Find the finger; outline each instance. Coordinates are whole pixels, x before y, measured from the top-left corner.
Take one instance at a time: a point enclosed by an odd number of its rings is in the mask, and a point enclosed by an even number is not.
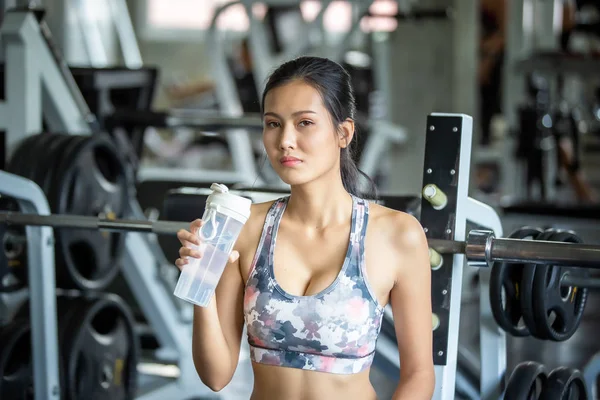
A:
[[[200,229],[204,222],[200,219],[195,219],[197,220],[192,221],[190,225],[190,232],[196,235],[198,234],[198,230]]]
[[[175,264],[177,267],[181,267],[180,268],[189,263],[189,261],[187,259],[179,258],[177,260],[176,258]]]
[[[202,253],[199,249],[191,249],[187,247],[181,247],[179,250],[179,254],[181,258],[191,257],[194,258],[201,258],[203,254]]]
[[[198,237],[190,232],[185,230],[179,230],[177,233],[177,237],[181,244],[185,246],[189,244],[201,245]]]
[[[234,250],[234,252],[233,250],[229,256],[229,263],[233,263],[237,261],[238,260],[240,255],[239,252]]]

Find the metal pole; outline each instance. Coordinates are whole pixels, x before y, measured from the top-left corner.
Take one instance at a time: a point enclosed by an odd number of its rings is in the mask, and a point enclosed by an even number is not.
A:
[[[524,240],[508,238],[494,238],[490,232],[474,230],[469,233],[466,241],[459,241],[439,239],[428,239],[429,246],[442,254],[465,254],[471,265],[484,266],[496,261],[514,263],[530,263],[592,268],[600,268],[600,247],[594,245],[547,241]],[[106,219],[88,216],[66,215],[62,214],[42,215],[12,212],[0,212],[0,223],[19,225],[44,226],[51,226],[57,228],[93,229],[113,231],[138,232],[154,233],[164,235],[174,235],[179,229],[185,229],[189,226],[188,222],[115,219]]]
[[[186,127],[199,129],[207,131],[212,130],[221,130],[237,128],[243,129],[243,132],[252,131],[263,131],[263,122],[259,113],[248,113],[238,116],[232,116],[211,112],[205,112],[178,110],[171,110],[168,112],[126,110],[128,111],[115,111],[110,117],[110,125],[132,125],[140,127],[167,127],[171,128]]]
[[[167,118],[167,125],[172,126],[184,126],[197,127],[206,129],[212,127],[217,129],[222,128],[238,128],[263,130],[263,122],[260,114],[255,114],[247,113],[242,116],[232,117],[211,115],[208,113],[193,113],[181,111],[182,112],[171,112]]]
[[[600,280],[592,278],[587,278],[575,277],[567,275],[561,280],[561,286],[566,287],[578,287],[592,289],[600,289]]]
[[[428,241],[429,247],[434,249],[441,254],[466,254],[466,242],[459,241],[455,241],[440,239],[431,239],[431,237]]]
[[[166,221],[128,220],[111,220],[87,216],[65,215],[43,215],[20,213],[4,212],[0,212],[0,223],[5,223],[9,225],[48,226],[56,228],[63,228],[84,229],[114,231],[137,232],[153,233],[163,235],[175,235],[179,229],[187,229],[190,224],[186,222]]]
[[[532,263],[595,268],[600,268],[600,247],[591,245],[557,242],[511,239],[493,239],[491,249],[489,261],[520,262],[528,262]]]

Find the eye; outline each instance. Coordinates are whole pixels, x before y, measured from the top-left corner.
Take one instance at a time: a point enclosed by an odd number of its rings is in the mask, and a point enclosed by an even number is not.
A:
[[[304,120],[299,123],[300,126],[305,127],[313,124],[312,121],[306,120]]]
[[[268,123],[267,121],[265,125],[270,128],[275,128],[279,126],[279,123],[275,121],[269,121]]]

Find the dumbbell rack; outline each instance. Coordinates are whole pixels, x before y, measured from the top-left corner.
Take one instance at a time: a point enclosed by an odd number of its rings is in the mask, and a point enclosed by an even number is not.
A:
[[[30,308],[33,376],[36,388],[35,395],[35,400],[49,399],[47,400],[60,399],[60,393],[58,361],[58,345],[56,311],[54,258],[54,235],[51,227],[26,227],[26,234],[28,238],[27,254],[28,260],[29,291],[37,295],[30,297]],[[50,209],[47,199],[40,187],[27,179],[0,171],[1,195],[10,196],[18,201],[20,208],[23,212],[45,215],[50,214]]]
[[[136,397],[144,400],[174,398],[183,398],[202,394],[203,389],[208,394],[208,390],[200,381],[195,371],[191,354],[191,327],[189,319],[182,315],[173,297],[156,273],[155,264],[164,259],[157,244],[151,242],[147,234],[130,232],[127,237],[125,260],[125,267],[122,271],[130,287],[137,299],[144,299],[139,304],[152,327],[161,346],[160,351],[156,354],[158,358],[175,363],[179,369],[179,378],[150,393]],[[51,400],[60,398],[60,389],[59,380],[54,255],[54,236],[52,228],[27,226],[26,231],[28,239],[27,254],[28,259],[29,291],[37,295],[30,296],[30,307],[32,342],[32,358],[35,387],[35,400]],[[48,202],[41,188],[32,181],[0,170],[1,194],[17,199],[22,212],[43,215],[51,214]],[[140,219],[141,210],[132,212]]]
[[[95,120],[71,76],[53,47],[46,24],[37,20],[32,10],[6,12],[1,31],[4,49],[6,101],[0,102],[0,128],[6,132],[6,148],[2,150],[6,159],[23,138],[42,132],[42,116],[51,131],[88,135],[96,131]],[[161,387],[136,397],[143,400],[162,399],[178,399],[206,394],[209,390],[200,380],[196,373],[191,354],[191,314],[174,297],[157,272],[156,264],[169,264],[156,241],[147,234],[130,233],[127,237],[124,275],[162,347],[156,353],[157,358],[177,365],[179,376]],[[52,228],[28,226],[26,230],[28,245],[29,292],[36,294],[30,297],[33,375],[35,386],[35,400],[58,400],[60,396],[54,254],[54,236]],[[0,170],[0,194],[17,199],[22,212],[43,215],[50,214],[49,204],[41,188],[30,180]],[[141,219],[145,218],[136,200],[130,200],[130,216]]]

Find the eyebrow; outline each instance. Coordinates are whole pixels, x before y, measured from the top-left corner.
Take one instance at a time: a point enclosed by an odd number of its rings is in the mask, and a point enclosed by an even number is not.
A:
[[[303,114],[318,114],[314,111],[308,110],[300,110],[302,111],[297,111],[292,114],[293,117]],[[268,112],[264,113],[264,116],[272,116],[280,119],[284,119],[281,116],[273,112]]]

